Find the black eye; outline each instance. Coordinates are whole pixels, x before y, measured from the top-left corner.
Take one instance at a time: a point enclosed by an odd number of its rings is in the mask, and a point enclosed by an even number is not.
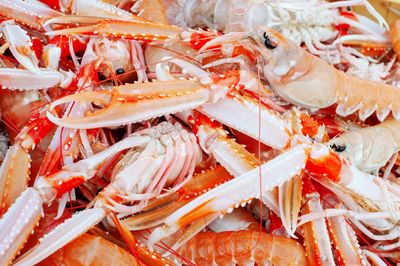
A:
[[[267,36],[265,31],[263,35],[264,39],[264,42],[265,46],[269,49],[275,49],[277,47],[276,43],[275,43],[272,41],[271,40],[268,35]]]
[[[344,144],[340,145],[332,144],[330,147],[337,152],[341,152],[345,151],[346,147],[346,145]]]
[[[125,70],[123,68],[119,68],[116,70],[116,74],[120,75],[125,73]]]

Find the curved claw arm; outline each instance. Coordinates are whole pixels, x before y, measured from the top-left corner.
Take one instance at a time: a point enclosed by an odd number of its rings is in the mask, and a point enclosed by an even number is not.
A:
[[[50,111],[60,104],[76,101],[91,102],[105,106],[100,110],[86,114],[80,118],[74,118],[70,117],[62,118],[55,117],[51,112],[47,113],[48,119],[57,125],[64,127],[79,129],[85,129],[114,126],[118,126],[131,123],[138,122],[160,116],[194,108],[206,102],[209,98],[209,89],[194,81],[186,80],[176,80],[172,81],[130,84],[114,88],[112,92],[105,91],[91,92],[82,92],[59,99],[51,104]]]
[[[281,185],[295,176],[300,174],[304,168],[316,174],[326,173],[332,181],[338,179],[341,167],[341,162],[336,154],[332,153],[326,146],[318,144],[308,145],[302,144],[278,156],[272,160],[246,173],[211,190],[195,199],[175,212],[166,219],[163,227],[158,228],[150,235],[148,243],[150,248],[157,242],[171,235],[180,229],[191,224],[196,224],[199,218],[208,217],[230,213],[233,209],[243,205],[255,198],[261,198],[260,189],[263,194],[267,191],[271,191],[274,188]],[[290,169],[286,166],[290,164]]]
[[[108,37],[121,37],[133,40],[150,40],[162,41],[176,37],[182,30],[178,27],[142,21],[107,20],[103,18],[84,16],[65,16],[46,21],[46,25],[53,24],[83,24],[86,26],[81,26],[51,31],[47,32],[46,35],[54,36],[55,35],[69,35],[73,34],[94,35],[102,35]]]
[[[17,59],[19,63],[29,70],[38,75],[41,75],[41,71],[39,70],[38,63],[39,63],[35,53],[31,48],[31,40],[26,31],[24,30],[18,25],[8,21],[2,23],[2,28],[5,38],[10,44],[10,50],[15,58]]]
[[[94,103],[100,105],[105,105],[110,103],[112,98],[112,94],[110,92],[104,91],[83,91],[77,94],[74,94],[63,97],[54,101],[50,104],[50,111],[54,110],[56,107],[62,104],[69,103],[76,101],[83,103]]]
[[[42,3],[38,1],[11,0],[10,0],[2,0],[0,3],[0,14],[5,17],[14,20],[31,28],[38,30],[43,30],[42,25],[43,20],[53,17],[62,16],[63,14],[54,10]]]

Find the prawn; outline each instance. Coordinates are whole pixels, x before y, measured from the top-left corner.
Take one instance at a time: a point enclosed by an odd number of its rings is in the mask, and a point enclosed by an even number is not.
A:
[[[250,38],[258,44],[256,49],[258,50],[260,55],[259,60],[264,75],[270,84],[273,90],[284,99],[292,103],[303,107],[314,108],[324,108],[332,105],[337,104],[336,113],[342,116],[347,116],[359,110],[359,119],[364,120],[375,112],[379,120],[383,121],[391,111],[395,119],[400,119],[400,91],[396,88],[392,86],[351,76],[335,68],[319,58],[309,53],[285,38],[280,34],[270,29],[263,32],[259,32],[255,38]]]

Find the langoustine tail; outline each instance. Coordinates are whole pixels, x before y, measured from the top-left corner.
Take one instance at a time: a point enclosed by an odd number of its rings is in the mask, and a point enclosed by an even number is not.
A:
[[[218,233],[210,232],[203,232],[198,234],[187,243],[180,251],[182,255],[198,265],[230,265],[233,263],[240,265],[247,265],[250,261],[259,265],[267,265],[270,263],[273,265],[306,265],[305,253],[301,245],[294,240],[281,236],[275,236],[264,232],[250,231],[245,231],[229,232]]]
[[[396,119],[400,119],[400,91],[399,89],[389,85],[367,80],[362,79],[348,75],[336,69],[336,71],[338,77],[337,90],[337,103],[338,105],[336,111],[340,116],[346,116],[356,111],[359,111],[359,116],[361,120],[364,120],[370,116],[375,112],[377,117],[381,122],[389,115],[390,111]]]

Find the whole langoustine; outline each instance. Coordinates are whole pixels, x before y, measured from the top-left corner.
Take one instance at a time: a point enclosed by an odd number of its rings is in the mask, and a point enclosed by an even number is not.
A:
[[[336,105],[336,113],[343,117],[358,111],[360,120],[364,120],[375,112],[378,119],[382,121],[391,113],[396,119],[400,119],[400,91],[393,86],[349,75],[303,49],[299,47],[279,33],[271,29],[259,29],[251,33],[234,32],[218,36],[207,42],[199,50],[205,54],[215,47],[227,45],[247,51],[245,57],[255,63],[274,92],[292,104],[313,109],[320,109]],[[212,64],[208,64],[207,67],[219,65],[228,62],[225,60],[218,60]]]
[[[235,263],[238,265],[247,265],[251,262],[261,265],[306,265],[306,259],[304,250],[301,245],[294,240],[281,236],[275,236],[264,232],[252,231],[237,231],[235,232],[223,232],[219,233],[209,232],[202,232],[198,234],[187,243],[180,251],[181,255],[198,265],[231,265]]]
[[[263,32],[259,32],[253,39],[257,43],[256,48],[259,52],[259,57],[264,75],[275,92],[288,101],[297,105],[310,108],[324,108],[332,105],[337,104],[336,113],[342,116],[347,116],[359,110],[359,119],[364,120],[375,112],[379,120],[383,121],[391,111],[395,119],[400,119],[400,90],[392,86],[351,76],[337,69],[315,56],[307,52],[282,36],[278,33],[269,29]]]

